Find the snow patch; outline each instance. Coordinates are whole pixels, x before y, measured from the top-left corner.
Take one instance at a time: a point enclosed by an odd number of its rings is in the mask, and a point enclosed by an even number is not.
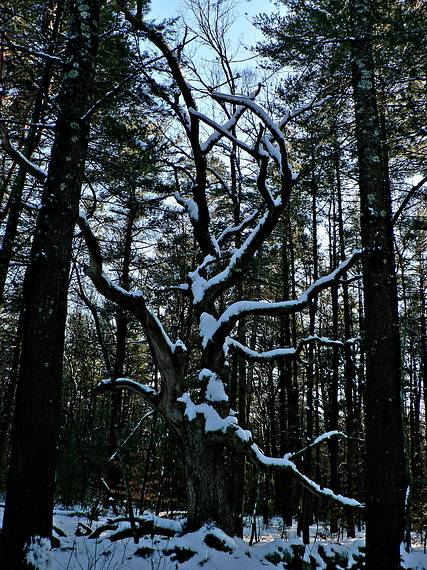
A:
[[[208,403],[195,404],[191,399],[189,393],[185,393],[176,400],[185,404],[185,410],[184,415],[190,422],[196,419],[197,415],[201,415],[204,416],[205,426],[205,432],[220,432],[225,433],[228,429],[232,428],[236,429],[238,426],[237,419],[233,416],[229,415],[224,418],[221,418],[217,411]]]
[[[211,339],[218,328],[218,324],[216,319],[209,313],[203,312],[200,317],[200,326],[199,324],[200,335],[202,339],[202,345],[205,349],[208,343]]]
[[[51,547],[50,540],[45,537],[35,536],[31,538],[30,546],[28,546],[25,558],[26,562],[33,565],[35,570],[45,570],[52,567],[51,566],[52,561],[51,556]]]
[[[199,376],[199,381],[207,381],[206,394],[206,399],[211,402],[230,401],[225,391],[223,382],[218,378],[217,374],[210,370],[205,368],[200,371]]]

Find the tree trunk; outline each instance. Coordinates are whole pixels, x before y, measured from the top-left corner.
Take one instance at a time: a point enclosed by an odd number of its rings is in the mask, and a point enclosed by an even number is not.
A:
[[[329,388],[329,430],[339,430],[339,405],[338,401],[339,383],[339,371],[340,357],[338,347],[332,347],[332,360],[331,365],[332,369],[331,380]],[[338,471],[339,459],[339,451],[337,438],[332,438],[328,440],[328,446],[330,462],[330,487],[336,493],[340,493],[340,484]],[[331,269],[337,265],[337,247],[336,224],[336,208],[335,193],[332,194],[332,213],[330,237],[330,247]],[[338,286],[332,286],[331,291],[332,319],[332,338],[338,339],[339,333],[339,309]],[[339,511],[337,505],[331,504],[331,517],[330,528],[331,534],[338,533],[338,523]]]
[[[228,454],[223,438],[206,435],[201,427],[195,426],[195,422],[188,425],[184,440],[184,453],[187,483],[188,516],[187,521],[188,530],[196,530],[209,521],[214,523],[232,537],[235,533],[235,512],[236,507],[233,503],[231,493],[232,487],[228,462]]]
[[[310,443],[313,438],[314,432],[313,394],[315,375],[315,350],[313,345],[309,344],[307,352],[307,386],[306,409],[306,442]],[[312,226],[313,282],[318,278],[318,266],[319,262],[318,243],[317,220],[317,200],[318,188],[315,169],[316,165],[314,153],[314,145],[312,142],[311,149],[311,156],[312,176],[311,180],[312,216]],[[304,488],[303,492],[301,520],[300,525],[302,531],[304,544],[309,544],[310,539],[309,532],[309,527],[312,521],[312,494]],[[309,307],[309,336],[315,335],[315,326],[317,307],[317,300],[314,300]],[[305,454],[304,461],[304,472],[307,477],[311,477],[312,473],[312,456],[310,448]]]
[[[299,443],[298,432],[298,398],[295,377],[295,363],[288,360],[278,362],[279,382],[279,416],[280,428],[279,449],[281,457],[288,452],[297,451]],[[281,276],[282,282],[281,299],[291,299],[291,275],[294,276],[294,268],[291,268],[292,232],[290,220],[290,210],[288,205],[285,211],[283,227],[283,233],[281,255]],[[291,473],[286,470],[277,474],[276,491],[279,495],[278,503],[284,526],[292,526],[292,518],[295,511],[295,483]],[[291,318],[288,314],[281,317],[279,346],[290,346],[296,342],[291,333]]]
[[[346,413],[345,422],[347,438],[346,484],[347,496],[353,497],[355,487],[354,482],[357,463],[355,437],[355,422],[354,395],[355,373],[353,348],[351,344],[346,342],[344,346],[344,384]],[[340,259],[343,262],[345,258],[345,245],[341,179],[340,168],[340,159],[338,147],[337,146],[335,157],[336,182],[337,186],[338,224]],[[344,339],[346,341],[350,339],[352,335],[352,323],[349,294],[349,288],[346,282],[346,273],[343,277],[342,291],[343,297]],[[347,528],[347,536],[355,539],[355,525],[353,508],[346,508]]]
[[[93,87],[94,59],[97,47],[99,10],[97,1],[87,1],[90,7],[88,12],[79,9],[73,4],[73,21],[68,48],[68,60],[58,102],[59,112],[48,175],[42,198],[42,205],[38,216],[30,263],[25,276],[24,293],[23,341],[12,438],[12,449],[1,543],[0,566],[12,570],[26,566],[22,561],[25,546],[34,535],[51,538],[54,489],[54,478],[62,373],[62,364],[72,237],[77,218],[80,192],[85,161],[89,128],[88,122],[80,120],[89,108]]]
[[[424,410],[427,410],[427,331],[426,314],[427,308],[425,283],[424,270],[422,266],[422,262],[420,262],[420,341],[421,351],[420,374],[420,380],[422,383],[423,396]],[[424,438],[427,440],[427,423],[426,421]],[[427,460],[424,466],[424,472],[427,473]]]
[[[125,372],[126,350],[126,345],[128,333],[128,314],[120,307],[116,307],[116,338],[115,355],[113,371],[113,377],[116,379],[124,376]],[[123,246],[123,255],[122,268],[120,278],[120,286],[127,291],[130,290],[130,267],[132,252],[133,231],[136,214],[136,206],[131,198],[127,218]],[[122,393],[119,389],[112,392],[110,416],[110,422],[108,440],[108,456],[109,458],[118,450],[118,442],[117,435],[119,426],[121,421]],[[114,502],[118,500],[123,489],[123,467],[120,462],[120,455],[114,460],[109,459],[108,468],[107,479]],[[133,189],[129,191],[133,196]]]
[[[358,152],[362,243],[365,253],[363,260],[363,273],[365,316],[364,349],[366,353],[366,414],[367,478],[366,509],[367,531],[367,570],[397,570],[400,565],[399,549],[404,533],[404,510],[406,487],[406,480],[401,392],[401,365],[396,276],[395,272],[391,218],[391,200],[380,136],[371,41],[370,4],[367,0],[352,0],[351,7],[354,39],[352,45],[352,78],[355,108],[357,148]]]

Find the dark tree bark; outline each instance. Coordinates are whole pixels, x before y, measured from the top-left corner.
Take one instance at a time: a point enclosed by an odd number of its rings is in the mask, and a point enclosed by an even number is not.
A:
[[[298,390],[298,366],[294,360],[278,361],[279,421],[279,453],[282,457],[286,452],[295,451],[301,447]],[[294,245],[289,204],[284,211],[282,227],[281,262],[281,287],[280,292],[281,298],[296,298]],[[276,474],[276,502],[278,507],[277,512],[281,514],[284,526],[292,526],[293,516],[297,514],[298,497],[301,488],[287,471]],[[295,315],[284,315],[280,321],[279,346],[295,346],[297,341]]]
[[[332,349],[332,360],[331,364],[332,370],[329,390],[329,430],[338,430],[339,426],[339,406],[338,402],[339,380],[339,365],[340,357],[338,348],[335,345]],[[328,446],[330,462],[330,486],[336,493],[340,492],[340,488],[338,470],[339,457],[338,452],[338,442],[336,438],[331,438],[328,442]],[[332,201],[332,218],[330,222],[330,250],[331,266],[334,267],[337,262],[337,246],[336,223],[336,198],[334,192],[331,197]],[[338,339],[339,333],[339,313],[338,286],[332,286],[331,291],[332,325],[332,339]],[[331,518],[330,529],[331,533],[338,533],[338,517],[339,513],[336,505],[331,505]]]
[[[198,429],[194,426],[189,427],[183,439],[184,453],[187,481],[188,518],[187,523],[188,530],[196,530],[207,522],[213,522],[221,526],[224,531],[233,537],[235,530],[236,512],[240,511],[239,505],[233,502],[233,474],[230,470],[230,465],[228,459],[227,447],[223,438],[218,439],[214,436],[207,436],[203,429]]]
[[[314,151],[314,145],[312,141],[311,146],[311,201],[312,235],[313,275],[313,281],[318,278],[319,265],[317,205],[318,187],[315,170],[316,166]],[[313,395],[315,380],[315,348],[313,344],[309,344],[307,352],[307,361],[308,359],[306,378],[307,382],[306,411],[306,441],[309,442],[313,439],[314,431],[314,418]],[[302,496],[301,519],[299,523],[299,527],[302,532],[304,545],[310,543],[309,527],[312,522],[313,511],[312,498],[311,494],[304,488]],[[310,304],[309,311],[309,336],[315,335],[315,326],[317,307],[317,299]],[[311,478],[312,472],[312,454],[310,449],[305,453],[304,464],[304,471],[307,476]]]
[[[59,111],[48,174],[44,188],[31,253],[31,260],[25,276],[24,291],[23,340],[12,440],[12,449],[1,543],[1,566],[10,569],[21,568],[25,545],[36,535],[49,538],[52,534],[52,520],[55,461],[60,408],[63,350],[72,236],[78,213],[79,200],[89,132],[89,122],[81,119],[89,109],[93,87],[94,65],[98,39],[99,1],[89,0],[84,4],[72,2],[72,23],[68,49],[68,58],[58,103]]]
[[[15,344],[8,381],[1,396],[0,421],[0,470],[3,474],[7,472],[10,431],[10,425],[12,420],[13,414],[17,380],[19,368],[19,363],[22,339],[22,314],[21,312],[15,338]]]
[[[348,437],[347,442],[346,483],[346,491],[348,496],[353,496],[355,487],[354,483],[357,461],[356,455],[357,449],[354,438],[356,433],[355,426],[355,400],[354,395],[355,373],[353,347],[351,343],[346,342],[344,346],[344,381],[345,403],[346,410],[345,421],[346,433]],[[335,161],[335,169],[337,189],[338,225],[340,259],[345,260],[345,246],[341,179],[339,150],[336,148]],[[345,274],[342,286],[344,330],[344,337],[347,342],[352,337],[352,324],[348,283],[345,282],[347,277]],[[355,538],[355,529],[354,514],[351,508],[346,510],[347,524],[347,533],[348,537]]]
[[[390,190],[387,178],[387,170],[380,138],[371,37],[371,16],[369,0],[351,0],[351,13],[354,39],[352,43],[352,82],[354,95],[360,191],[362,244],[365,251],[363,264],[364,303],[365,307],[364,348],[366,355],[366,474],[367,570],[398,570],[400,563],[399,546],[404,536],[404,510],[406,487],[406,478],[401,396],[401,364],[396,275],[394,258]]]
[[[425,411],[427,408],[427,322],[426,315],[427,311],[425,274],[423,272],[423,268],[421,265],[420,270],[420,336],[421,354],[420,373],[422,385],[424,406]],[[425,437],[427,440],[427,423],[425,429]],[[427,472],[427,461],[424,467],[424,472]]]

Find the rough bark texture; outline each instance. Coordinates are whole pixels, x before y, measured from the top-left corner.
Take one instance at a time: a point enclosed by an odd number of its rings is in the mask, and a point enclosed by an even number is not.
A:
[[[200,429],[193,425],[188,425],[184,443],[184,451],[187,482],[188,518],[188,530],[194,530],[199,528],[207,522],[214,522],[225,532],[231,535],[235,533],[235,510],[230,491],[233,487],[227,475],[229,459],[226,448],[225,439],[212,436],[208,436]]]
[[[353,86],[355,109],[360,191],[362,244],[366,252],[363,258],[363,271],[365,314],[364,347],[366,358],[366,390],[367,494],[366,498],[367,544],[367,570],[392,570],[400,567],[399,546],[404,534],[404,504],[406,488],[405,464],[401,398],[401,366],[396,277],[394,262],[390,190],[387,181],[387,171],[381,146],[374,76],[374,68],[370,35],[370,8],[368,0],[354,0],[351,5],[354,37],[352,55]]]
[[[12,441],[12,449],[2,536],[0,566],[11,570],[22,567],[23,548],[32,536],[51,537],[56,445],[62,372],[62,363],[72,236],[77,217],[81,185],[87,147],[88,123],[80,120],[87,110],[90,103],[93,81],[94,62],[97,46],[98,2],[94,0],[86,3],[72,3],[73,22],[68,49],[68,62],[58,102],[59,112],[48,175],[44,189],[31,254],[31,261],[25,276],[24,293],[23,340]]]

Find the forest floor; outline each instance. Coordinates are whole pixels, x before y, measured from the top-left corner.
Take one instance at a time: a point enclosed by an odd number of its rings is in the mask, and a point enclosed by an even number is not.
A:
[[[42,544],[35,545],[31,550],[31,559],[39,570],[177,570],[198,570],[202,567],[206,570],[257,570],[269,568],[288,568],[288,562],[292,560],[289,568],[313,569],[348,568],[360,569],[364,567],[360,560],[360,547],[364,547],[364,533],[360,532],[355,539],[331,536],[327,529],[319,526],[311,527],[311,544],[305,547],[296,533],[296,527],[286,528],[283,537],[280,519],[273,518],[269,526],[265,527],[260,519],[257,523],[258,541],[249,547],[250,526],[246,527],[244,540],[229,537],[216,527],[204,527],[197,532],[174,538],[162,538],[158,536],[147,536],[139,539],[137,545],[132,537],[114,541],[113,535],[119,532],[129,530],[129,523],[119,521],[114,524],[115,529],[105,529],[98,538],[79,537],[79,532],[88,532],[89,527],[94,530],[107,523],[114,517],[100,516],[96,522],[90,521],[84,509],[69,510],[57,508],[54,514],[55,535],[60,539],[60,546],[51,551]],[[414,570],[427,570],[427,555],[418,537],[414,533],[411,553],[402,552],[403,568]],[[4,512],[0,506],[0,522]],[[165,519],[165,528],[169,524]],[[171,527],[177,523],[171,522]]]

